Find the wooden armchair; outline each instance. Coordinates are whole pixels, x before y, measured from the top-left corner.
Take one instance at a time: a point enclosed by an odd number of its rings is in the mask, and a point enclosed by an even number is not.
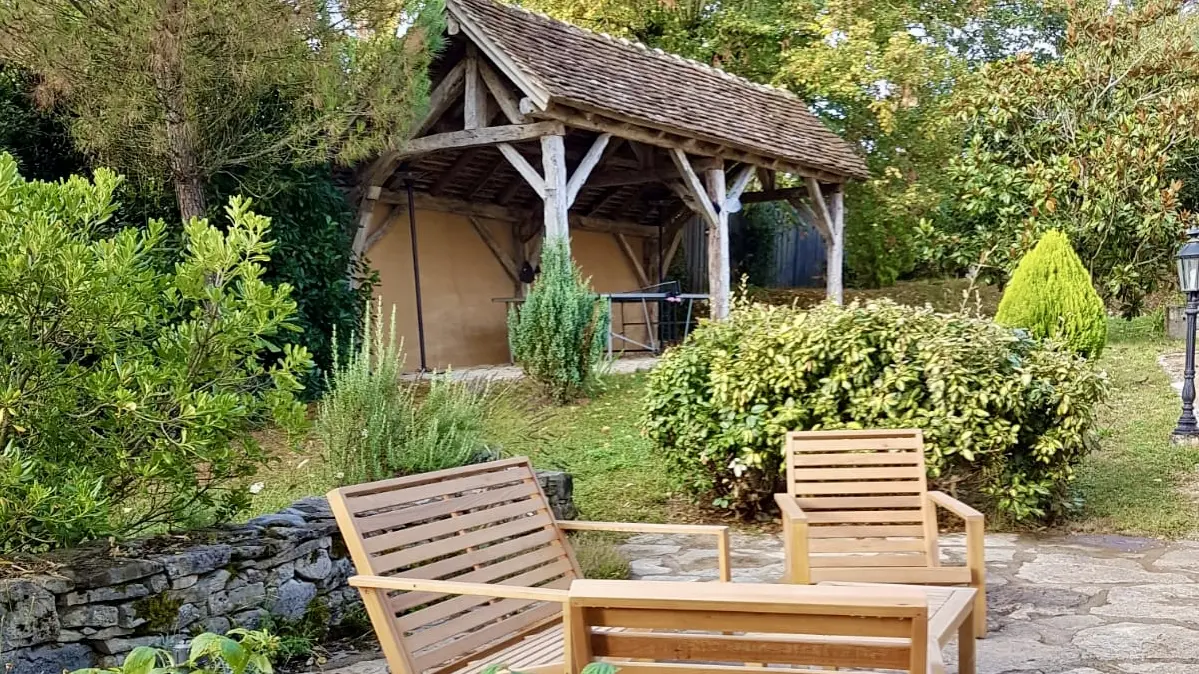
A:
[[[788,432],[786,443],[787,494],[775,494],[782,513],[786,558],[786,581],[801,584],[838,581],[941,585],[968,585],[976,589],[974,634],[981,639],[986,634],[986,612],[983,514],[948,495],[927,489],[922,433],[918,430]],[[938,506],[964,520],[966,532],[966,566],[940,566],[937,513]]]
[[[570,583],[582,575],[564,531],[572,529],[713,535],[719,549],[720,580],[729,580],[727,527],[556,521],[527,458],[517,458],[342,488],[328,493],[329,502],[358,573],[349,583],[359,589],[392,674],[449,673],[475,674],[492,662],[503,662],[516,669],[556,662],[562,671],[562,615]]]
[[[720,584],[697,587],[691,584],[666,582],[579,580],[572,585],[566,622],[568,674],[580,674],[587,664],[599,659],[617,666],[621,674],[760,674],[769,670],[795,674],[827,674],[823,667],[852,668],[858,671],[896,670],[913,674],[943,674],[939,650],[929,646],[926,598],[919,589],[891,587],[876,588],[804,587],[761,584]]]

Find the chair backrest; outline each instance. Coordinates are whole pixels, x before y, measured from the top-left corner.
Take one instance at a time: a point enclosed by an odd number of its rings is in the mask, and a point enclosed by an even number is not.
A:
[[[528,459],[522,457],[341,488],[328,493],[330,503],[358,573],[366,575],[564,589],[581,574],[567,542],[558,527]],[[380,640],[395,639],[412,671],[392,674],[413,674],[429,670],[449,670],[506,644],[561,617],[561,604],[420,592],[390,593],[383,608],[370,616]]]
[[[936,525],[925,495],[927,491],[922,434],[918,429],[791,432],[786,437],[787,489],[807,515],[810,562],[812,567],[925,567],[930,557],[936,558]]]
[[[731,671],[765,672],[761,665],[794,667],[805,673],[824,667],[862,668],[926,674],[928,651],[927,599],[921,591],[900,587],[861,588],[762,584],[699,584],[641,581],[578,580],[572,585],[567,624],[567,663],[570,674],[579,674],[588,663],[600,658],[619,667],[622,674],[658,674],[673,669],[693,673],[727,674]]]

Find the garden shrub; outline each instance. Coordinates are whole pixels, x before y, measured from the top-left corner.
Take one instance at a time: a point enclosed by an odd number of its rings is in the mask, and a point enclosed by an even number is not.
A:
[[[643,424],[648,436],[699,489],[715,491],[717,502],[748,516],[768,507],[773,492],[780,488],[783,444],[786,431],[849,428],[922,428],[932,483],[990,510],[1021,520],[1050,517],[1062,510],[1075,466],[1093,445],[1092,425],[1106,382],[1091,363],[1068,350],[981,319],[904,306],[885,300],[840,307],[827,302],[809,311],[741,302],[727,321],[703,323],[683,344],[667,352],[649,377]]]
[[[98,170],[92,183],[78,176],[54,184],[21,179],[12,156],[0,154],[0,359],[0,550],[39,550],[108,535],[131,536],[151,528],[200,523],[230,516],[249,504],[244,482],[267,457],[249,431],[270,420],[293,432],[305,426],[305,409],[294,397],[301,387],[296,377],[312,363],[305,349],[286,345],[269,368],[260,359],[287,328],[295,306],[286,285],[274,287],[261,280],[270,245],[265,238],[270,221],[251,212],[249,200],[232,199],[226,211],[229,222],[219,228],[200,218],[184,225],[180,247],[166,244],[166,227],[161,220],[105,238],[97,236],[116,209],[112,197],[121,180],[110,171]]]
[[[510,311],[508,319],[509,341],[514,360],[522,366],[526,375],[537,383],[555,400],[566,401],[581,394],[592,381],[605,346],[610,317],[606,303],[594,292],[573,261],[566,240],[550,240],[546,241],[541,254],[541,273],[534,282],[524,303]]]
[[[235,628],[223,635],[207,632],[196,635],[191,639],[187,658],[177,662],[172,653],[164,648],[141,646],[133,649],[125,658],[120,666],[106,669],[88,668],[71,672],[77,674],[273,674],[272,661],[280,651],[280,638],[266,631]]]
[[[1027,329],[1034,337],[1054,339],[1088,358],[1099,357],[1107,339],[1107,319],[1103,303],[1093,286],[1091,278],[1065,234],[1054,229],[1043,235],[1037,245],[1021,259],[1004,292],[996,316],[996,322],[1009,327]]]
[[[368,302],[364,311],[362,338],[352,343],[343,363],[335,365],[319,408],[315,431],[323,443],[329,464],[344,485],[463,466],[486,453],[485,430],[495,400],[488,385],[454,380],[446,376],[432,376],[424,389],[424,382],[404,382],[401,377],[405,358],[401,341],[396,335],[394,306],[386,327],[380,317],[382,304],[378,301],[374,312]]]

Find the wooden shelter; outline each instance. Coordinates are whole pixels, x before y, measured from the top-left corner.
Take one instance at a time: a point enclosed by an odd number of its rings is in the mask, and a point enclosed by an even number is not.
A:
[[[743,203],[779,200],[792,201],[820,231],[828,251],[827,292],[839,302],[842,293],[843,183],[868,174],[855,149],[824,127],[802,100],[782,90],[757,84],[705,65],[490,0],[447,0],[449,43],[433,67],[429,110],[410,141],[359,170],[360,211],[355,249],[380,269],[383,300],[397,305],[400,332],[411,339],[427,325],[434,348],[432,367],[501,361],[505,347],[503,307],[491,300],[524,293],[521,271],[527,261],[535,266],[544,237],[570,237],[574,257],[600,291],[637,289],[660,281],[678,249],[685,221],[698,215],[707,227],[711,315],[719,319],[728,314],[730,289],[728,215]],[[794,187],[782,188],[777,173],[788,174]],[[421,330],[413,330],[412,307]]]

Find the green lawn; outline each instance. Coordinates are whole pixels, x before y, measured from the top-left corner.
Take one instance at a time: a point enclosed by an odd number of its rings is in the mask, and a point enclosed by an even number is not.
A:
[[[1170,537],[1193,535],[1199,530],[1199,473],[1199,448],[1172,446],[1168,438],[1178,418],[1179,398],[1156,360],[1161,353],[1180,350],[1180,344],[1166,342],[1147,327],[1151,317],[1130,324],[1112,320],[1110,341],[1100,363],[1111,379],[1111,395],[1100,418],[1101,434],[1100,449],[1088,456],[1078,472],[1077,487],[1084,505],[1077,527],[1086,530]]]
[[[644,375],[612,375],[605,378],[604,390],[585,402],[562,407],[549,405],[538,400],[527,385],[517,387],[508,393],[494,422],[494,437],[506,455],[528,455],[538,468],[563,470],[573,474],[576,504],[582,518],[610,521],[662,522],[667,520],[670,495],[678,489],[667,464],[639,431],[640,406],[645,380]]]

